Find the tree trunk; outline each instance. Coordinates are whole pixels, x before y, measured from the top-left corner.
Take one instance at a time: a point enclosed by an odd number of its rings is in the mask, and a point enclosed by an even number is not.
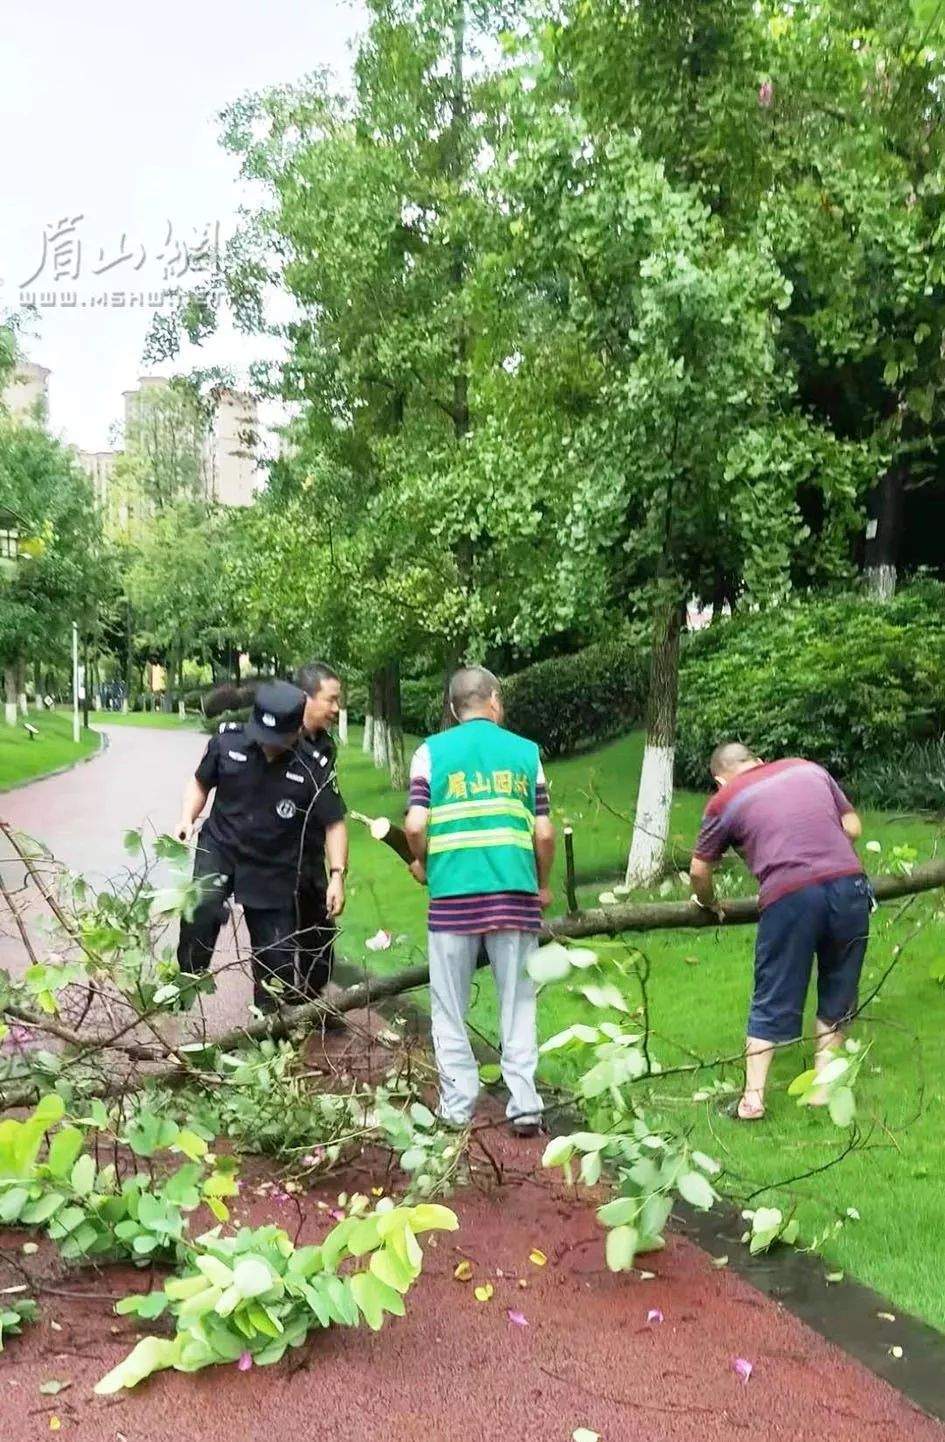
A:
[[[868,503],[869,519],[867,524],[864,575],[867,592],[878,601],[889,600],[895,593],[897,582],[897,570],[903,522],[903,500],[904,466],[901,462],[890,467],[871,494]]]
[[[399,662],[393,661],[388,663],[384,669],[385,699],[385,718],[387,725],[388,764],[392,789],[396,791],[406,790],[407,772],[404,751],[401,709],[400,676]]]
[[[676,595],[663,586],[655,607],[647,709],[647,736],[637,796],[634,826],[626,874],[627,886],[651,885],[660,876],[668,833],[672,800],[678,690],[679,650],[682,609]]]
[[[20,714],[24,716],[28,716],[28,705],[26,691],[26,664],[25,660],[21,660],[17,663],[16,672],[17,701]]]
[[[9,726],[15,727],[18,723],[17,704],[17,679],[15,663],[6,663],[4,667],[4,715],[5,723]]]
[[[385,769],[389,763],[388,732],[386,709],[387,695],[384,670],[380,668],[373,673],[371,683],[373,702],[373,723],[372,746],[374,765],[379,769]]]
[[[366,709],[362,745],[362,749],[365,754],[372,754],[373,750],[373,736],[374,720],[372,712]]]
[[[341,707],[339,711],[338,724],[338,741],[340,746],[347,746],[349,741],[348,722],[348,714],[347,707]]]

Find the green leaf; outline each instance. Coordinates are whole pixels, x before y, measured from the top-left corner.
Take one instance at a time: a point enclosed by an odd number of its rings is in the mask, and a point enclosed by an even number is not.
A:
[[[601,1206],[596,1213],[598,1220],[607,1227],[616,1227],[634,1222],[640,1207],[639,1199],[634,1197],[618,1197]]]
[[[607,1265],[612,1272],[628,1270],[632,1265],[636,1254],[638,1237],[636,1229],[630,1226],[619,1226],[608,1232],[605,1250]]]
[[[855,1098],[852,1089],[846,1086],[840,1086],[833,1090],[828,1101],[828,1108],[830,1116],[835,1125],[844,1128],[848,1127],[852,1124],[855,1113]]]
[[[234,1268],[232,1284],[244,1298],[255,1298],[270,1290],[276,1279],[268,1263],[260,1257],[248,1256],[241,1259]]]
[[[0,1195],[0,1221],[11,1223],[18,1219],[22,1210],[29,1201],[29,1191],[24,1187],[12,1187]]]
[[[405,1313],[405,1307],[401,1294],[369,1272],[361,1272],[351,1277],[349,1283],[352,1295],[369,1326],[373,1330],[379,1330],[383,1323],[384,1313],[389,1312],[402,1317]]]
[[[495,1063],[486,1063],[480,1065],[479,1070],[480,1079],[483,1085],[490,1086],[497,1084],[501,1079],[501,1068],[499,1064]]]
[[[808,1091],[815,1083],[817,1074],[812,1068],[801,1073],[792,1080],[787,1089],[788,1096],[799,1096]]]
[[[179,1131],[173,1146],[182,1152],[192,1160],[197,1161],[204,1157],[209,1149],[206,1141],[192,1130],[185,1128]]]
[[[154,1337],[146,1337],[141,1340],[127,1357],[96,1384],[94,1390],[97,1395],[112,1395],[124,1388],[132,1388],[156,1371],[173,1367],[179,1358],[183,1339],[179,1337],[172,1340]]]
[[[164,1312],[170,1300],[166,1292],[162,1291],[150,1291],[146,1293],[129,1295],[117,1302],[115,1306],[115,1313],[122,1315],[134,1315],[151,1320],[156,1318]]]
[[[706,1178],[702,1173],[690,1171],[682,1173],[676,1184],[679,1192],[683,1199],[699,1209],[706,1210],[711,1208],[715,1200],[715,1192]]]
[[[74,1192],[80,1196],[86,1196],[90,1194],[94,1185],[96,1173],[95,1163],[93,1157],[87,1153],[78,1157],[72,1168],[71,1177],[71,1185]]]
[[[571,962],[568,949],[557,942],[551,942],[531,953],[527,962],[528,975],[537,984],[542,985],[561,981],[569,975],[571,970]]]
[[[142,837],[140,831],[131,829],[125,832],[123,839],[123,848],[130,854],[136,854],[142,850]]]
[[[82,1131],[75,1126],[67,1126],[59,1130],[50,1144],[47,1160],[47,1165],[51,1173],[59,1179],[64,1179],[70,1172],[83,1146],[84,1138]]]
[[[587,984],[579,988],[580,993],[594,1006],[600,1008],[612,1008],[626,1013],[630,1010],[625,999],[616,985],[609,983],[600,985],[596,984]]]

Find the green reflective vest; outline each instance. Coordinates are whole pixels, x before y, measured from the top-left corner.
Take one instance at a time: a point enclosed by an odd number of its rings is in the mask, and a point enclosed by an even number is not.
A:
[[[427,865],[430,898],[513,891],[536,894],[538,889],[533,843],[539,750],[533,743],[484,719],[476,718],[427,739],[431,765]]]

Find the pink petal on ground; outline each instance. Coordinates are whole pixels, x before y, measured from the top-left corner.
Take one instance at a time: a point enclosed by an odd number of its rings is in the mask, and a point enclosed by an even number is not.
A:
[[[747,1383],[753,1371],[753,1364],[745,1358],[737,1357],[732,1360],[731,1366],[733,1370],[743,1383]]]
[[[509,1321],[515,1325],[521,1327],[527,1327],[529,1324],[524,1314],[520,1311],[512,1309],[508,1309],[507,1314]]]
[[[239,1371],[247,1371],[251,1369],[253,1365],[253,1359],[251,1354],[248,1350],[244,1350],[241,1354],[236,1364]]]
[[[664,1314],[658,1307],[648,1310],[646,1320],[648,1324],[661,1324],[664,1320]]]
[[[342,1221],[346,1219],[346,1214],[341,1208],[334,1208],[329,1210],[329,1216],[336,1221]]]
[[[393,940],[392,933],[381,929],[365,941],[365,947],[372,951],[386,950],[391,947]]]

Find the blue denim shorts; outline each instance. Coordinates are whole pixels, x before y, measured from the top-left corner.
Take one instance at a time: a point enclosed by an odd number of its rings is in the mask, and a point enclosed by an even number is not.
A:
[[[756,941],[754,990],[748,1024],[748,1036],[773,1042],[788,1042],[801,1036],[804,1006],[815,954],[817,959],[817,1017],[830,1025],[839,1025],[849,1018],[856,1008],[859,981],[867,946],[872,893],[866,876],[854,875],[808,886],[781,897],[761,912]]]

